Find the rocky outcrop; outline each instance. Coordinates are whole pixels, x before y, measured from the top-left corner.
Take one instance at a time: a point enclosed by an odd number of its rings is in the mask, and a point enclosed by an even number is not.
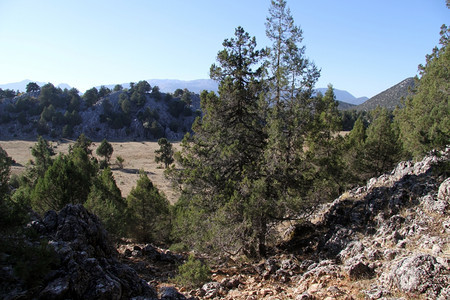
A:
[[[22,290],[20,295],[33,298],[48,299],[126,299],[142,296],[148,299],[157,299],[157,293],[147,282],[143,281],[131,267],[119,262],[116,251],[97,217],[89,212],[81,205],[68,205],[58,213],[51,211],[47,212],[42,219],[38,218],[28,225],[39,234],[42,241],[48,241],[48,246],[57,258],[58,263],[48,272],[37,290],[31,291],[23,291],[23,284],[17,281],[18,287],[15,295],[13,289],[9,295],[1,295],[5,299],[18,297],[17,290]]]

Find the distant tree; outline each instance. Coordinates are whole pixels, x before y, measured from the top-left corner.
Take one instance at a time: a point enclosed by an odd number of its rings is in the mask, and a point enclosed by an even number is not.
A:
[[[97,155],[104,157],[106,164],[109,164],[113,151],[113,146],[105,139],[104,139],[99,146],[96,151]]]
[[[155,155],[155,159],[156,163],[163,162],[165,166],[165,168],[167,168],[172,164],[174,160],[173,157],[173,153],[172,144],[165,138],[160,138],[158,141],[158,145],[161,147],[155,151],[156,157]]]
[[[181,89],[179,88],[175,90],[173,94],[174,97],[181,97],[183,94],[185,92]]]
[[[35,173],[37,177],[43,177],[47,169],[52,165],[53,161],[51,156],[56,155],[50,143],[41,136],[39,136],[37,142],[31,149],[31,153],[34,158],[33,166],[33,173]]]
[[[354,124],[353,128],[350,132],[345,138],[345,141],[343,158],[347,167],[349,171],[349,175],[346,181],[351,184],[355,184],[362,183],[363,180],[365,180],[363,162],[365,146],[366,136],[366,131],[362,117],[360,116]]]
[[[64,126],[62,130],[62,137],[67,138],[73,137],[72,136],[74,132],[73,127],[71,125],[67,124],[65,125]]]
[[[125,97],[125,99],[120,98],[119,102],[121,109],[124,112],[122,113],[129,114],[131,111],[131,103],[128,99],[128,97]]]
[[[116,159],[116,164],[117,164],[119,169],[123,169],[124,165],[122,164],[124,164],[124,160],[121,156],[117,156]]]
[[[108,88],[102,85],[100,88],[99,92],[98,93],[98,97],[101,98],[102,98],[110,94],[111,92],[112,91]]]
[[[161,100],[161,94],[160,89],[157,85],[153,86],[151,94],[151,97],[155,98],[157,101]]]
[[[136,106],[141,107],[145,104],[146,100],[146,96],[145,93],[142,93],[136,90],[136,91],[133,92],[130,98],[130,101],[136,105]]]
[[[173,95],[169,93],[166,93],[166,94],[164,98],[165,101],[167,102],[171,102],[173,99]]]
[[[38,122],[36,129],[37,134],[40,135],[45,135],[49,133],[49,127],[46,121],[42,119],[41,118]]]
[[[151,87],[150,84],[146,81],[140,81],[135,85],[134,89],[140,93],[140,94],[144,94],[149,92],[151,91]]]
[[[160,137],[164,136],[164,129],[163,129],[158,121],[154,120],[155,121],[152,121],[148,129],[148,130],[153,137],[154,138],[162,138]]]
[[[114,87],[113,91],[115,92],[120,91],[124,90],[123,89],[122,85],[118,84],[117,83]]]
[[[7,98],[12,98],[16,96],[16,92],[14,90],[8,89],[2,90],[0,87],[0,99]]]
[[[89,155],[92,155],[92,151],[90,148],[92,144],[92,141],[88,138],[86,136],[83,132],[77,139],[73,146],[70,146],[69,151],[70,152],[71,152],[76,148],[80,148]]]
[[[59,107],[59,100],[58,102],[59,95],[58,90],[53,84],[49,83],[41,87],[41,91],[39,96],[38,99],[41,107],[46,107],[50,105],[55,105],[53,106]]]
[[[313,188],[310,195],[318,204],[322,200],[330,201],[336,197],[346,189],[346,178],[344,162],[342,158],[342,150],[343,140],[338,133],[342,128],[341,118],[338,109],[338,103],[335,97],[332,85],[329,85],[325,95],[317,97],[314,117],[309,127],[306,144],[308,149],[306,152],[308,164],[312,164],[311,170],[314,170],[312,184]]]
[[[68,111],[70,112],[75,111],[79,111],[81,103],[81,98],[78,93],[70,93],[69,91],[70,97],[69,104],[67,110]]]
[[[29,82],[26,87],[26,91],[27,93],[34,92],[38,92],[40,91],[40,87],[37,83],[33,82]]]
[[[181,101],[183,101],[188,106],[190,106],[192,103],[192,99],[190,91],[188,89],[184,89],[183,91],[183,95],[181,97]]]
[[[99,99],[99,94],[98,90],[94,87],[88,90],[83,94],[83,98],[87,106],[90,107],[96,103]]]
[[[419,156],[432,149],[441,149],[447,146],[450,140],[450,111],[449,100],[450,90],[449,85],[450,71],[449,67],[450,63],[450,52],[448,49],[448,43],[450,36],[450,29],[443,25],[441,28],[440,48],[434,47],[432,54],[426,56],[426,66],[419,65],[420,77],[417,81],[417,89],[414,95],[406,100],[402,109],[398,109],[395,113],[396,119],[399,125],[401,137],[405,150],[415,157]]]
[[[167,238],[170,229],[169,224],[169,203],[164,195],[160,194],[158,190],[153,184],[145,172],[141,169],[139,178],[135,187],[133,187],[127,198],[127,202],[129,222],[128,221],[130,235],[139,241],[146,242],[159,242],[163,241]]]

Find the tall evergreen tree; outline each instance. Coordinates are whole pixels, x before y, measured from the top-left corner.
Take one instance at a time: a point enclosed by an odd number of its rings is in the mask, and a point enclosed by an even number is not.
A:
[[[345,162],[346,168],[348,168],[348,174],[347,183],[354,184],[361,183],[362,180],[366,179],[363,175],[363,159],[366,136],[366,131],[362,117],[360,116],[355,122],[353,127],[349,134],[345,137],[344,153],[343,157]]]
[[[450,52],[448,49],[448,43],[450,35],[450,30],[444,24],[441,29],[440,48],[434,47],[432,54],[426,56],[426,66],[419,65],[420,77],[417,81],[415,94],[404,102],[404,108],[397,110],[395,114],[400,128],[401,137],[405,150],[415,156],[419,156],[432,149],[439,149],[444,147],[449,144],[450,138],[450,107],[449,103],[450,87]]]
[[[219,97],[213,93],[202,92],[201,101],[203,117],[196,120],[193,128],[195,135],[185,137],[182,144],[182,152],[177,161],[183,166],[176,175],[183,184],[183,199],[179,205],[184,207],[183,210],[191,212],[189,218],[195,218],[191,224],[197,223],[199,228],[187,232],[184,241],[191,244],[195,241],[188,234],[196,234],[198,241],[207,247],[229,251],[234,251],[253,243],[248,236],[254,235],[254,223],[248,206],[249,193],[243,189],[247,189],[247,182],[253,182],[260,177],[260,158],[264,148],[266,138],[263,129],[263,118],[260,97],[262,93],[261,77],[263,69],[259,67],[264,52],[256,50],[256,39],[251,37],[239,26],[235,32],[235,37],[224,41],[224,50],[220,51],[217,56],[218,64],[211,67],[211,78],[219,81]],[[174,229],[184,231],[186,227]],[[201,237],[198,236],[199,231],[203,233]]]
[[[266,194],[265,198],[270,199],[272,203],[277,203],[277,209],[272,209],[273,217],[280,218],[297,214],[301,206],[305,210],[310,204],[305,199],[310,183],[310,166],[306,163],[305,144],[305,138],[311,129],[311,122],[313,121],[314,107],[311,97],[314,85],[321,73],[316,66],[305,57],[305,47],[301,45],[303,39],[301,29],[295,23],[285,0],[276,0],[271,2],[266,25],[266,34],[272,42],[269,59],[267,63],[269,71],[267,102],[271,103],[267,116],[266,129],[268,137],[265,152]]]

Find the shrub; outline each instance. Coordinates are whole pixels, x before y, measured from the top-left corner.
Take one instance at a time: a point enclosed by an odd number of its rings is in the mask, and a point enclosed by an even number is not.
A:
[[[178,275],[174,278],[174,282],[184,287],[189,288],[195,288],[199,287],[210,280],[210,270],[208,266],[197,259],[192,255],[190,255],[188,261],[182,265],[178,269]]]

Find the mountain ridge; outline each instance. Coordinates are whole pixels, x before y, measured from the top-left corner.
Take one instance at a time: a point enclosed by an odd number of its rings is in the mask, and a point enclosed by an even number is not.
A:
[[[378,106],[384,107],[390,110],[394,110],[397,106],[401,106],[401,101],[409,96],[413,94],[412,91],[415,86],[415,79],[412,77],[408,77],[400,82],[376,95],[371,98],[365,102],[355,107],[351,108],[360,111],[369,111],[374,109]]]

